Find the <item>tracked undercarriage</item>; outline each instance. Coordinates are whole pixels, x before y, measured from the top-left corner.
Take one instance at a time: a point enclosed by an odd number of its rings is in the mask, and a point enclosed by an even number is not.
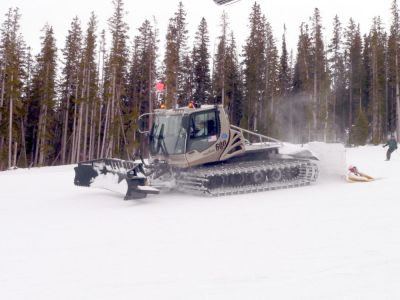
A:
[[[213,196],[220,196],[238,194],[297,187],[308,185],[317,180],[318,173],[318,169],[315,163],[308,161],[292,159],[278,159],[274,160],[269,160],[241,162],[237,164],[229,164],[194,168],[181,172],[176,180],[178,190],[189,193],[194,193]]]

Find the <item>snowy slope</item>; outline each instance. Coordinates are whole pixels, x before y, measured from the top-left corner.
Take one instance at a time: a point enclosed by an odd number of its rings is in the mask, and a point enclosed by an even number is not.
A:
[[[218,198],[204,198],[179,194],[166,194],[154,196],[142,201],[123,201],[121,196],[106,191],[73,186],[73,166],[10,171],[0,173],[0,299],[218,299],[400,299],[400,152],[394,152],[392,161],[384,162],[385,150],[378,146],[347,149],[347,161],[366,173],[383,178],[374,182],[350,184],[338,178],[321,178],[317,184],[302,188]]]

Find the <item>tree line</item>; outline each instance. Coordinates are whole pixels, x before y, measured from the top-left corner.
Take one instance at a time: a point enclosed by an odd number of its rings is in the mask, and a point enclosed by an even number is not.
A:
[[[210,42],[208,26],[205,17],[199,21],[193,44],[189,45],[187,14],[181,1],[175,13],[170,19],[165,38],[165,49],[159,49],[159,35],[155,20],[144,20],[133,39],[129,38],[123,0],[113,0],[114,10],[108,21],[109,42],[105,30],[99,32],[97,19],[94,12],[84,27],[76,16],[72,21],[62,49],[57,49],[53,28],[46,24],[42,31],[40,52],[34,56],[19,30],[21,15],[18,8],[10,8],[5,15],[0,30],[0,170],[5,168],[66,164],[104,157],[117,157],[131,159],[137,150],[146,151],[146,143],[137,132],[139,115],[152,111],[163,102],[168,108],[185,105],[192,101],[202,104],[223,104],[233,124],[284,140],[299,143],[316,140],[354,145],[383,142],[390,133],[400,135],[400,86],[399,67],[400,20],[397,0],[393,0],[391,8],[392,22],[387,31],[379,17],[374,18],[369,32],[362,34],[359,25],[352,18],[344,25],[336,15],[330,40],[326,45],[319,8],[315,9],[309,21],[300,24],[296,52],[288,51],[286,44],[286,27],[278,45],[271,26],[258,3],[253,4],[248,21],[249,32],[242,48],[238,49],[234,33],[230,28],[228,15],[224,12],[220,19],[220,32],[214,53],[210,53]],[[157,82],[164,83],[165,89],[160,95],[155,88]]]

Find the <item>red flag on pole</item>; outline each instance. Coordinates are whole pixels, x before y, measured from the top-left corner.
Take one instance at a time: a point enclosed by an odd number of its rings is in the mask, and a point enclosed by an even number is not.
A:
[[[159,82],[161,83],[157,83],[156,85],[156,89],[159,93],[160,92],[164,91],[165,85],[166,84]]]

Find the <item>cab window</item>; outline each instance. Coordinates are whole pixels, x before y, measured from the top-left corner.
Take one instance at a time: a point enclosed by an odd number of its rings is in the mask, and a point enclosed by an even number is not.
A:
[[[197,150],[199,153],[209,148],[213,144],[217,141],[219,133],[219,129],[217,113],[214,109],[213,111],[208,111],[197,113],[191,116],[189,132],[188,151]]]
[[[207,112],[196,114],[191,118],[190,134],[190,138],[192,139],[197,138],[202,138],[217,135],[218,132],[217,127],[216,112],[214,111],[210,111],[212,112]]]

